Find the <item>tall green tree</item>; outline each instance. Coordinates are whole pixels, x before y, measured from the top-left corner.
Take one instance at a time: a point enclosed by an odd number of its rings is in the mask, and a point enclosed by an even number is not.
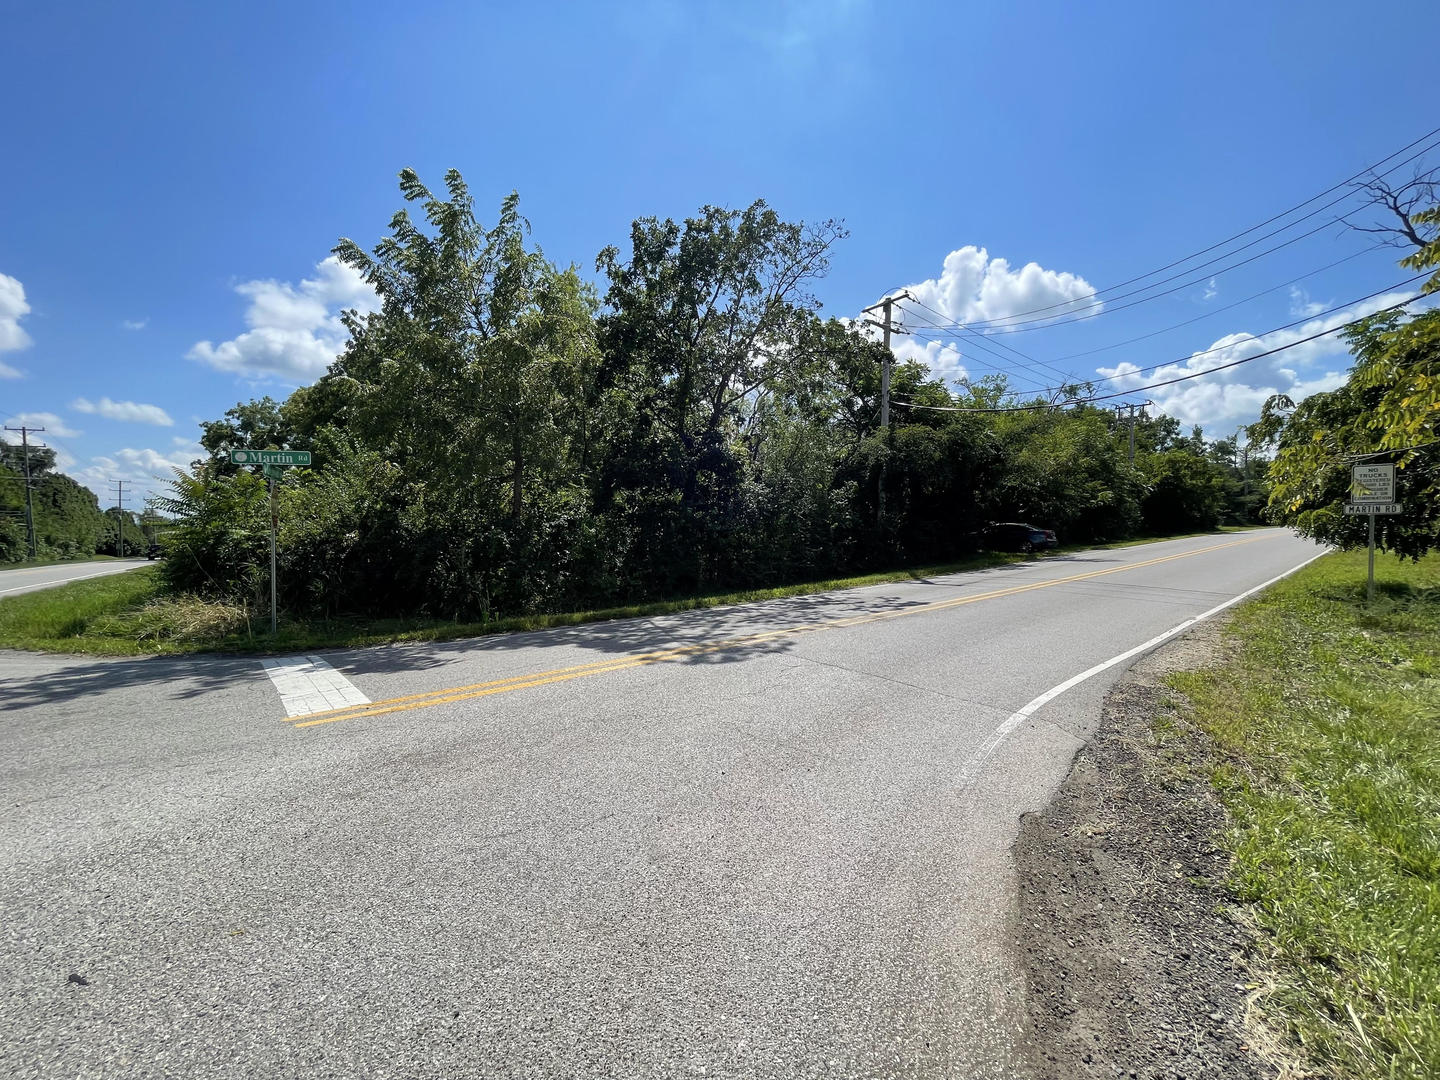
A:
[[[1299,404],[1278,396],[1265,404],[1260,421],[1250,429],[1253,440],[1278,448],[1268,471],[1270,514],[1306,535],[1341,548],[1366,544],[1366,518],[1344,516],[1352,464],[1393,462],[1397,467],[1397,497],[1404,507],[1403,514],[1376,516],[1377,547],[1416,558],[1440,544],[1440,311],[1432,309],[1412,318],[1393,311],[1370,317],[1345,332],[1356,360],[1346,384],[1333,391],[1314,395]]]

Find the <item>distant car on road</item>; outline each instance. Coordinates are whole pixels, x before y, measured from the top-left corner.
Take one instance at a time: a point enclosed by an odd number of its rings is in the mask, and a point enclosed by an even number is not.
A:
[[[151,542],[146,551],[146,558],[152,560],[164,557],[165,553],[161,545],[157,542]]]
[[[983,537],[985,546],[993,550],[1024,552],[1024,553],[1052,549],[1058,546],[1058,537],[1054,531],[1037,527],[1029,524],[1011,522],[992,524],[984,530]]]

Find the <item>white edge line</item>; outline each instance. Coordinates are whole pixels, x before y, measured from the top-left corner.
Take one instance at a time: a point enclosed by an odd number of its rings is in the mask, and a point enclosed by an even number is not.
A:
[[[1233,606],[1281,581],[1329,552],[1322,551],[1273,578],[1251,588],[1200,614],[1189,619],[1139,645],[1098,664],[1070,678],[1041,694],[1013,713],[996,729],[978,756],[982,759],[987,756],[1022,723],[1045,705],[1068,690],[1111,668],[1153,648],[1182,633],[1197,624]]]
[[[58,587],[75,582],[86,580],[100,576],[110,576],[138,568],[133,566],[122,569],[109,569],[95,573],[53,582],[48,582],[0,590],[0,595],[26,590],[37,591],[52,587]]]

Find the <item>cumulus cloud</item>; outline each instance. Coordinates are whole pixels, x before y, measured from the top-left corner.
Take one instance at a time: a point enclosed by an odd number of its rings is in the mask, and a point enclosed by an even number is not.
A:
[[[22,283],[15,278],[0,272],[0,352],[22,350],[33,342],[28,334],[20,325],[20,320],[31,312]],[[18,370],[4,363],[0,363],[0,378],[18,378],[21,374]]]
[[[71,428],[56,414],[48,412],[27,412],[18,414],[6,420],[8,426],[17,427],[44,428],[43,435],[58,438],[78,437],[82,433]]]
[[[366,312],[379,310],[379,298],[358,273],[332,256],[316,265],[316,276],[302,280],[298,286],[272,280],[249,281],[236,286],[235,291],[250,301],[244,318],[249,330],[217,345],[207,340],[196,343],[186,356],[222,371],[254,378],[270,376],[289,383],[306,383],[318,378],[341,351],[347,338],[339,313],[349,307]]]
[[[945,322],[970,324],[1005,320],[1033,312],[1036,319],[1051,317],[1069,319],[1092,316],[1101,310],[1104,304],[1093,296],[1095,289],[1083,278],[1071,273],[1045,269],[1031,261],[1016,271],[1005,258],[991,258],[985,248],[968,245],[946,255],[940,276],[904,287],[923,307],[902,303],[904,314],[918,324],[937,321],[936,311]]]
[[[172,477],[172,468],[179,468],[188,472],[191,462],[204,456],[203,449],[187,440],[180,440],[186,444],[165,452],[150,448],[123,448],[106,455],[93,456],[85,468],[71,471],[72,476],[100,496],[103,505],[113,505],[114,496],[113,481],[124,480],[127,489],[134,492],[135,501],[131,502],[127,493],[127,507],[137,511],[143,507],[142,500],[150,494],[168,490],[166,484]]]
[[[157,426],[173,426],[173,420],[163,409],[154,405],[123,401],[113,401],[107,397],[103,397],[97,402],[92,402],[84,398],[79,398],[71,403],[71,408],[79,412],[98,415],[118,421],[150,424]]]
[[[1352,363],[1347,346],[1337,331],[1347,323],[1406,299],[1406,294],[1395,293],[1375,297],[1293,327],[1258,336],[1243,332],[1224,335],[1207,348],[1181,361],[1144,372],[1128,361],[1096,370],[1117,389],[1130,389],[1213,369],[1281,347],[1286,351],[1202,377],[1147,391],[1160,410],[1188,426],[1198,424],[1215,435],[1257,419],[1264,401],[1281,392],[1298,402],[1315,393],[1332,390],[1344,383]]]
[[[933,376],[949,383],[959,382],[969,377],[969,370],[962,362],[962,352],[954,344],[931,341],[920,341],[910,337],[892,338],[892,352],[899,362],[918,360],[929,368]]]
[[[897,324],[904,323],[914,334],[892,336],[892,350],[899,361],[916,360],[926,364],[935,376],[951,384],[969,378],[965,340],[941,341],[927,340],[936,324],[983,324],[1038,312],[1034,317],[1087,318],[1103,309],[1103,302],[1093,298],[1094,288],[1083,278],[1071,273],[1046,269],[1032,262],[1014,270],[1005,258],[991,258],[986,249],[969,244],[946,255],[939,276],[903,287],[915,299],[897,301],[894,312]],[[859,320],[868,335],[878,340],[881,331]],[[989,368],[994,364],[972,360],[975,365]]]

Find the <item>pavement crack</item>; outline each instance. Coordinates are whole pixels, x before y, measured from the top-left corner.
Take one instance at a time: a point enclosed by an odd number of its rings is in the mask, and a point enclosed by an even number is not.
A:
[[[883,674],[796,654],[796,659],[812,664],[883,681],[895,685],[917,690],[949,700],[975,706],[1002,716],[1009,716],[1012,710],[1006,707],[1000,706]]]

